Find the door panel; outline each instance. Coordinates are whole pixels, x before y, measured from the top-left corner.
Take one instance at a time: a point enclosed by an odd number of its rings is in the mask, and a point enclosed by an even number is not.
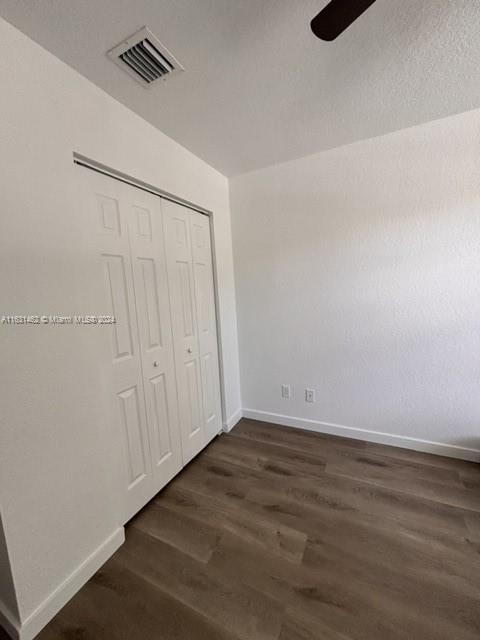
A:
[[[167,386],[165,374],[150,379],[151,391],[154,407],[154,436],[152,444],[153,463],[158,466],[170,455],[175,448],[172,446],[171,433],[174,427],[170,418],[171,410],[169,406]],[[164,428],[166,424],[168,428]]]
[[[158,286],[156,274],[155,261],[153,258],[138,258],[138,268],[139,284],[143,291],[139,295],[143,296],[145,307],[145,322],[139,322],[140,329],[143,333],[142,342],[147,352],[162,346],[162,328],[160,318],[160,309],[158,295]]]
[[[141,508],[182,468],[181,440],[179,430],[175,372],[162,217],[160,198],[87,169],[84,173],[91,198],[94,219],[91,227],[103,264],[105,312],[115,316],[117,322],[111,327],[112,411],[124,452],[123,490],[125,494],[122,518],[124,523]]]
[[[202,429],[200,398],[200,394],[198,384],[199,380],[197,368],[197,361],[194,359],[185,364],[185,369],[187,378],[188,394],[188,406],[190,410],[190,422],[189,426],[190,430],[190,436],[193,436]]]
[[[89,194],[93,219],[89,228],[103,264],[105,312],[115,316],[116,323],[104,330],[111,332],[111,386],[110,399],[113,417],[118,428],[118,436],[121,441],[124,458],[122,489],[124,493],[122,520],[126,521],[147,502],[151,495],[151,458],[145,409],[140,350],[128,232],[128,211],[124,201],[122,186],[119,182],[89,170],[81,170]]]
[[[112,349],[112,354],[115,361],[126,357],[133,357],[133,352],[131,318],[128,298],[124,256],[120,255],[115,255],[103,254],[106,280],[107,299],[109,302],[109,311],[117,320],[113,328],[112,336],[113,340]]]
[[[198,342],[193,277],[193,270],[189,222],[191,213],[188,209],[170,201],[162,201],[164,217],[167,262],[174,342],[174,348],[177,378],[177,385],[184,465],[193,458],[208,442],[203,425],[203,412],[200,375],[198,363]]]
[[[131,488],[135,484],[143,479],[147,474],[147,468],[145,451],[142,434],[142,423],[138,387],[133,387],[118,394],[120,404],[120,408],[127,446],[127,451],[129,474],[129,478],[128,487]]]
[[[182,312],[180,318],[182,321],[182,330],[184,338],[194,337],[194,326],[192,302],[193,301],[191,281],[191,267],[189,263],[178,260],[176,262],[176,268],[178,271],[178,277],[180,285],[181,299],[181,308]]]
[[[220,391],[218,351],[212,259],[209,217],[192,210],[190,218],[191,237],[193,238],[192,251],[195,295],[198,323],[199,356],[201,364],[201,376],[205,431],[209,440],[221,430],[222,425]]]
[[[159,197],[127,185],[122,185],[123,196],[128,215],[128,224],[140,341],[140,346],[146,410],[152,460],[153,484],[153,495],[169,482],[182,467],[182,456],[178,417],[175,370],[165,252],[161,202]]]
[[[216,412],[215,394],[214,381],[214,367],[212,361],[212,357],[211,353],[207,353],[201,357],[202,369],[202,378],[204,390],[204,402],[205,418],[207,423],[211,421],[214,417]]]
[[[164,200],[163,205],[169,282],[175,350],[180,419],[185,464],[200,451],[221,429],[221,416],[215,309],[209,223],[208,217],[175,203]]]

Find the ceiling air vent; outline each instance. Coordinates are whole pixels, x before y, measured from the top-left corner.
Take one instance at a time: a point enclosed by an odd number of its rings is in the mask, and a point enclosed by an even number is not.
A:
[[[158,80],[165,80],[184,70],[182,66],[168,50],[148,29],[145,27],[108,52],[110,58],[144,86],[149,86]]]

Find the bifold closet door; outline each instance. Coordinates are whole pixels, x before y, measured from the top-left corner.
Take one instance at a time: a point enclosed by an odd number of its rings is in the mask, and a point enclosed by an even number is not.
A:
[[[179,471],[182,465],[181,446],[179,432],[174,363],[160,198],[93,171],[83,170],[91,198],[91,228],[102,263],[99,268],[103,271],[105,312],[115,316],[116,322],[111,328],[112,411],[124,452],[124,475],[122,491],[125,495],[123,521],[128,520]]]
[[[160,197],[125,184],[121,184],[124,197],[123,201],[127,214],[136,305],[147,421],[151,456],[154,494],[167,484],[182,467],[182,456],[178,412],[172,331],[165,251],[163,222]]]
[[[184,464],[194,457],[221,429],[221,407],[216,322],[209,217],[167,200],[162,200],[173,331],[182,444]]]

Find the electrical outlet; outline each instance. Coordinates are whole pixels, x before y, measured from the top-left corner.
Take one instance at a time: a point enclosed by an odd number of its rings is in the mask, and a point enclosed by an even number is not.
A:
[[[291,389],[290,385],[284,384],[281,387],[281,392],[282,398],[286,399],[290,399],[291,395]]]
[[[315,401],[315,390],[307,388],[305,390],[305,401],[308,403],[314,403]]]

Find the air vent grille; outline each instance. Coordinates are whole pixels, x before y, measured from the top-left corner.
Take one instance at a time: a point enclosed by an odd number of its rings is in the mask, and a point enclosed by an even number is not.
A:
[[[184,70],[182,66],[166,48],[145,26],[144,28],[107,53],[109,57],[143,85],[148,86],[160,79],[165,80],[175,74]]]

